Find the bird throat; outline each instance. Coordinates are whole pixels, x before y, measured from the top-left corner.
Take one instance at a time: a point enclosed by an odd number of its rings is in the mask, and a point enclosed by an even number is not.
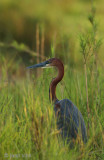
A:
[[[64,69],[63,65],[59,68],[60,67],[56,67],[58,68],[58,73],[57,77],[52,79],[49,90],[49,98],[52,103],[55,103],[57,99],[56,94],[56,88],[57,84],[61,81],[64,75]]]
[[[51,102],[55,102],[57,98],[56,95],[56,84],[55,86],[52,79],[51,85],[50,83],[49,94],[49,98]]]

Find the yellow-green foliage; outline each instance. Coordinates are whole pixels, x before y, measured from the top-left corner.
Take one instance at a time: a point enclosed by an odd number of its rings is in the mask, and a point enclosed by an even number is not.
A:
[[[91,9],[91,1],[87,0],[65,0],[61,1],[57,0],[37,0],[39,1],[29,0],[18,1],[10,0],[0,0],[0,41],[5,41],[10,43],[11,41],[15,40],[20,43],[22,43],[28,46],[32,49],[36,51],[36,25],[39,24],[40,46],[41,48],[41,42],[42,28],[44,28],[45,47],[44,52],[46,56],[50,56],[51,48],[51,43],[53,42],[55,46],[55,54],[58,56],[63,57],[68,63],[69,61],[71,65],[73,64],[78,66],[80,65],[81,57],[79,53],[79,49],[78,38],[79,33],[91,26],[90,25],[89,21],[87,21],[88,14],[90,13]],[[103,22],[104,16],[104,1],[102,0],[93,0],[95,5],[97,9],[96,15],[97,21],[99,25],[99,30],[98,35],[100,35],[103,39],[104,27],[104,20]],[[102,63],[101,59],[104,58],[103,54],[104,46],[102,46],[99,53],[100,60]]]
[[[0,159],[12,159],[55,160],[104,160],[104,96],[103,55],[104,46],[103,41],[98,55],[98,50],[101,43],[102,36],[104,31],[104,8],[104,0],[94,1],[97,7],[96,16],[98,21],[93,14],[89,16],[89,22],[87,18],[91,9],[91,2],[87,0],[66,0],[62,1],[56,0],[36,0],[38,1],[30,0],[17,1],[11,0],[0,0]],[[76,105],[81,112],[84,118],[87,130],[89,121],[89,133],[87,145],[80,143],[78,146],[77,141],[73,149],[69,148],[68,144],[64,143],[57,129],[53,106],[49,100],[49,85],[52,79],[58,73],[51,69],[44,70],[40,69],[36,75],[36,71],[25,70],[29,63],[33,64],[36,62],[36,58],[34,58],[36,49],[36,25],[39,24],[39,34],[41,40],[42,28],[44,28],[44,35],[45,41],[44,46],[45,56],[50,57],[61,57],[65,63],[65,74],[63,79],[57,87],[57,91],[56,91],[58,99],[68,98]],[[88,119],[87,106],[87,97],[88,99],[88,105],[90,110]],[[27,46],[28,46],[35,51],[31,51]],[[94,19],[96,23],[92,23],[93,17]],[[40,41],[39,49],[41,50],[41,43]],[[97,30],[96,26],[100,27]],[[80,36],[80,44],[79,41],[79,34]],[[84,71],[84,66],[87,69]],[[86,92],[86,87],[87,89],[87,95]]]
[[[3,72],[2,77],[0,81],[0,139],[0,155],[1,159],[5,159],[6,153],[8,156],[8,160],[11,157],[21,156],[19,159],[23,159],[30,156],[30,159],[40,159],[44,160],[47,159],[72,160],[81,159],[85,160],[90,159],[104,159],[104,123],[103,94],[104,78],[101,73],[99,78],[100,86],[100,91],[99,96],[96,100],[96,95],[90,94],[89,98],[90,102],[90,134],[88,138],[88,142],[86,145],[80,144],[80,146],[75,145],[75,148],[69,149],[68,145],[63,143],[63,141],[59,135],[59,131],[57,130],[56,121],[53,108],[48,99],[49,95],[48,96],[49,84],[54,74],[51,70],[46,70],[40,73],[42,74],[36,79],[35,73],[30,73],[34,75],[32,79],[28,76],[24,79],[20,79],[17,75],[16,79],[8,79],[7,72]],[[79,108],[83,115],[87,127],[87,123],[86,98],[85,84],[84,75],[81,71],[79,74],[78,70],[70,70],[65,67],[65,76],[62,82],[57,88],[57,97],[60,99],[65,98],[69,98]],[[89,94],[92,87],[92,84],[89,83]],[[2,71],[4,71],[3,66],[2,67]],[[88,76],[89,78],[89,71]]]

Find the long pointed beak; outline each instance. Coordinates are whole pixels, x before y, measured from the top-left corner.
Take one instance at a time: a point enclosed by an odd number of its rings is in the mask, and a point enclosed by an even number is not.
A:
[[[37,64],[27,67],[28,68],[37,68],[41,67],[44,68],[49,66],[51,64],[46,63],[48,62],[47,61]]]

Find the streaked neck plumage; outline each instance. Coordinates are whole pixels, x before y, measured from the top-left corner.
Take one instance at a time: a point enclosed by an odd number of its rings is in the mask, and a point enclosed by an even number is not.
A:
[[[49,98],[51,102],[55,103],[56,99],[57,101],[56,92],[56,88],[57,84],[61,81],[64,75],[64,67],[62,62],[60,61],[56,66],[58,70],[58,74],[56,78],[53,79],[50,85],[50,87]]]

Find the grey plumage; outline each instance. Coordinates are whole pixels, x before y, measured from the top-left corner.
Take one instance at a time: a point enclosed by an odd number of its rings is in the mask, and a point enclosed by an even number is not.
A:
[[[64,139],[68,138],[67,139],[67,141],[69,141],[73,139],[76,139],[78,135],[79,137],[80,135],[80,137],[83,141],[85,143],[87,142],[87,138],[86,129],[85,125],[84,120],[81,113],[78,109],[71,101],[67,99],[62,99],[64,100],[56,100],[54,107],[55,113],[57,117],[57,126],[60,131],[61,134]]]

